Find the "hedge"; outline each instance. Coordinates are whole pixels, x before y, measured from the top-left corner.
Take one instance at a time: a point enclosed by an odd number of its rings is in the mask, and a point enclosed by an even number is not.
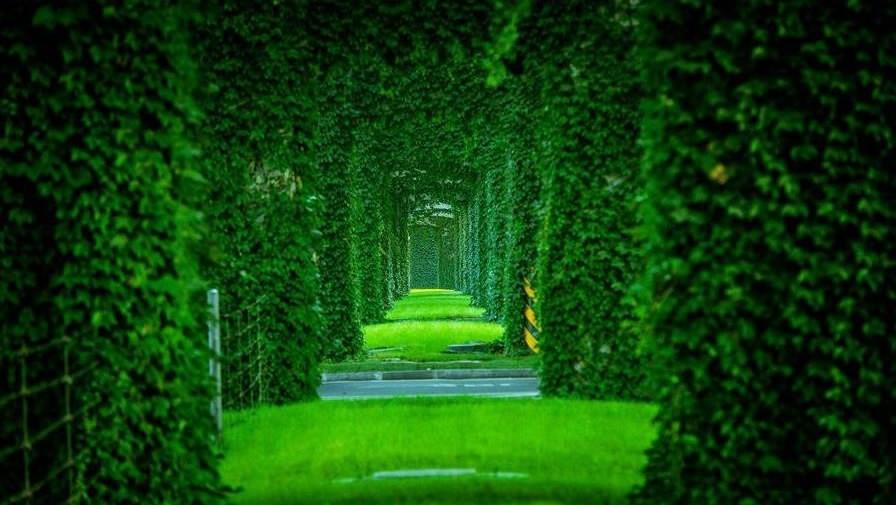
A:
[[[651,311],[652,343],[662,377],[658,439],[653,448],[639,503],[686,504],[889,504],[895,501],[896,458],[893,378],[896,374],[896,289],[896,227],[894,161],[894,66],[896,5],[879,3],[754,2],[732,6],[653,1],[645,3],[641,19],[647,100],[644,141],[647,184],[648,259],[655,304]]]
[[[458,228],[459,224],[456,215],[456,210],[452,209],[453,218],[443,219],[439,226],[437,239],[439,260],[438,285],[443,288],[456,290],[459,289],[459,281],[458,232]]]
[[[621,3],[583,1],[536,5],[529,21],[521,27],[522,44],[530,44],[540,70],[531,77],[536,78],[537,101],[545,110],[536,126],[536,137],[546,139],[538,159],[543,210],[540,227],[538,260],[535,274],[538,297],[536,308],[541,326],[541,390],[544,394],[596,398],[632,398],[641,395],[642,372],[636,352],[638,337],[626,329],[634,317],[631,305],[625,302],[630,288],[642,265],[635,236],[638,153],[636,146],[639,125],[637,72],[633,52],[633,28]]]
[[[194,74],[185,39],[193,13],[178,4],[154,1],[108,2],[52,6],[29,2],[7,2],[0,7],[3,127],[0,143],[0,266],[0,327],[3,377],[0,398],[27,385],[18,381],[23,374],[29,387],[47,384],[69,372],[73,375],[71,405],[67,410],[61,387],[30,393],[27,422],[32,436],[30,475],[32,486],[69,464],[65,429],[52,430],[67,412],[73,414],[74,494],[65,470],[30,499],[45,503],[62,503],[76,493],[102,504],[215,504],[218,484],[207,399],[211,397],[204,337],[205,305],[193,306],[190,300],[200,287],[195,256],[198,214],[194,206],[203,190],[190,166],[196,161],[189,137],[195,125]],[[25,488],[21,452],[0,462],[1,502]],[[22,441],[21,401],[4,402],[0,444],[5,449]],[[32,348],[63,338],[71,339],[68,372],[63,368],[62,346],[28,358],[26,371],[12,353],[25,346]],[[45,428],[50,435],[40,442],[38,435]]]
[[[419,224],[410,227],[410,288],[437,288],[442,287],[439,282],[439,231],[438,227],[428,224]]]
[[[319,223],[320,208],[313,188],[308,184],[313,167],[311,157],[313,104],[310,97],[296,98],[301,89],[309,96],[306,74],[311,66],[309,58],[299,58],[290,50],[303,36],[294,27],[303,13],[294,7],[257,0],[248,11],[245,2],[226,2],[206,13],[194,39],[200,63],[201,82],[206,83],[201,103],[203,110],[201,170],[209,185],[208,200],[203,206],[211,252],[203,270],[209,286],[220,290],[222,313],[229,314],[255,303],[263,296],[258,315],[263,324],[262,357],[266,372],[262,380],[267,402],[279,403],[315,397],[319,382],[320,316],[317,303],[318,277],[314,256],[314,239]],[[225,403],[234,401],[241,392],[224,388]],[[224,342],[224,349],[233,351],[236,343]],[[266,51],[251,50],[262,43]],[[264,76],[281,75],[275,82]]]
[[[350,112],[347,101],[350,84],[346,69],[337,66],[329,72],[326,82],[320,91],[322,108],[317,128],[317,166],[318,176],[316,184],[321,194],[324,209],[322,221],[319,262],[321,284],[320,299],[323,315],[324,356],[334,360],[341,360],[358,355],[362,351],[363,339],[360,326],[359,299],[355,258],[356,238],[353,232],[352,208],[355,195],[350,169],[349,154],[352,147],[352,134],[349,128]]]

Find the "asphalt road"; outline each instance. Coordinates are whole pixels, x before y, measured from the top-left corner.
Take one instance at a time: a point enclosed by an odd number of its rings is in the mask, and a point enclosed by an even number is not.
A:
[[[451,380],[438,379],[416,380],[389,380],[326,382],[319,387],[318,392],[322,399],[359,399],[413,396],[474,396],[497,397],[532,397],[538,395],[538,378],[503,378],[501,379],[473,379]]]

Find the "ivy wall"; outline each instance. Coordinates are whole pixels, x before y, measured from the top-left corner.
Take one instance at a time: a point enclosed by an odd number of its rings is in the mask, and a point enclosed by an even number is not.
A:
[[[103,504],[203,504],[216,502],[218,484],[207,400],[210,396],[204,338],[204,306],[190,303],[201,292],[196,255],[202,185],[192,138],[198,112],[192,97],[197,83],[185,36],[194,13],[170,2],[106,2],[105,7],[9,2],[0,6],[3,126],[0,143],[0,348],[2,426],[0,444],[5,450],[28,440],[23,464],[22,451],[0,461],[1,501],[29,499],[37,503],[62,503],[83,494]]]
[[[895,89],[890,78],[896,64],[888,55],[896,45],[894,6],[768,1],[730,7],[648,1],[642,16],[646,95],[644,138],[648,237],[647,257],[655,303],[650,311],[651,349],[657,354],[660,382],[659,438],[653,448],[640,503],[892,504],[896,463],[893,378],[896,374],[896,311],[892,279],[896,278],[896,216],[892,203],[896,182],[892,174]]]
[[[306,77],[311,67],[310,59],[297,57],[290,48],[303,38],[303,33],[292,28],[304,14],[293,6],[257,1],[250,12],[241,2],[224,2],[204,16],[195,39],[202,88],[201,105],[205,112],[200,132],[202,177],[207,181],[208,199],[203,203],[207,240],[211,245],[202,271],[209,287],[219,288],[222,312],[227,314],[258,303],[258,318],[265,320],[261,354],[251,359],[265,362],[264,386],[269,401],[280,403],[315,396],[319,378],[317,363],[320,346],[320,314],[318,308],[318,263],[315,257],[315,239],[320,222],[320,199],[310,185],[314,160],[308,155],[313,139],[314,102],[308,96],[310,83]],[[224,347],[233,354],[235,343],[224,342]],[[226,396],[241,394],[239,390],[224,390]],[[250,50],[265,43],[267,51]],[[269,75],[283,75],[283,79],[271,80]]]
[[[432,224],[419,224],[410,227],[410,288],[434,288],[443,287],[440,283],[440,258],[439,249],[441,230]]]

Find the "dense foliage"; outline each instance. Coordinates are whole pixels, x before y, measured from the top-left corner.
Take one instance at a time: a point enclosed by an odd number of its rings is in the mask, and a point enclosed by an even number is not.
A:
[[[634,355],[638,338],[622,328],[632,317],[625,297],[641,263],[632,234],[635,218],[634,194],[637,187],[638,90],[633,54],[632,24],[628,13],[610,1],[598,7],[577,9],[573,4],[543,4],[533,15],[541,29],[541,50],[550,55],[550,63],[541,69],[541,98],[547,110],[542,133],[552,139],[541,159],[544,211],[537,276],[543,357],[542,390],[548,393],[595,397],[630,397],[637,394],[639,367]]]
[[[641,269],[640,252],[634,236],[638,181],[638,91],[631,6],[621,2],[536,2],[526,17],[520,17],[520,7],[510,6],[507,15],[516,46],[502,46],[505,72],[520,67],[514,104],[526,120],[509,118],[502,121],[513,125],[514,138],[541,139],[534,145],[516,145],[510,160],[518,173],[508,173],[513,203],[509,215],[522,221],[509,221],[510,239],[498,231],[499,240],[510,240],[512,265],[505,264],[503,294],[512,305],[505,311],[508,327],[520,328],[521,309],[525,301],[519,279],[532,276],[536,288],[542,355],[541,388],[546,394],[606,398],[629,398],[643,396],[643,374],[636,353],[639,338],[629,330],[635,315],[627,298],[631,286]],[[488,207],[508,215],[507,203]]]
[[[110,1],[54,7],[12,1],[1,8],[4,130],[0,142],[0,280],[2,384],[0,411],[17,422],[0,425],[0,502],[27,486],[21,451],[34,478],[69,474],[42,491],[61,503],[74,489],[100,503],[209,503],[218,487],[212,448],[202,290],[219,288],[223,314],[254,317],[252,357],[229,367],[265,392],[259,401],[281,403],[315,398],[321,360],[350,360],[365,354],[361,325],[381,321],[392,303],[415,287],[457,288],[504,326],[504,352],[523,353],[527,281],[536,289],[542,391],[545,395],[659,400],[659,434],[638,500],[646,503],[833,504],[894,502],[894,357],[894,180],[886,168],[893,159],[895,9],[887,5],[757,1],[736,7],[695,2],[410,0],[391,2],[225,0],[196,9],[192,2]],[[224,360],[233,359],[243,339],[224,330]],[[243,395],[241,377],[224,397]]]
[[[896,215],[892,203],[896,185],[891,166],[894,160],[894,63],[896,6],[760,1],[733,7],[650,1],[643,9],[643,56],[647,97],[645,131],[649,263],[656,303],[651,312],[652,350],[660,356],[662,383],[659,439],[654,447],[641,502],[661,504],[888,504],[896,501],[896,448],[893,444],[896,364],[896,290]]]
[[[435,288],[439,287],[448,288],[452,286],[440,284],[440,257],[439,252],[440,230],[432,225],[423,224],[411,226],[409,234],[410,246],[410,288]]]
[[[346,126],[349,120],[347,106],[344,101],[348,77],[343,69],[335,69],[330,74],[327,84],[322,92],[323,109],[320,120],[317,150],[318,155],[317,164],[320,176],[318,182],[323,200],[322,233],[319,265],[321,276],[321,291],[320,296],[323,314],[322,334],[327,337],[324,343],[324,355],[337,360],[358,355],[363,345],[360,322],[356,255],[357,238],[352,227],[353,223],[352,202],[354,198],[350,160],[352,141],[352,133]]]
[[[3,128],[0,143],[0,265],[0,337],[2,341],[2,399],[17,392],[19,400],[2,402],[2,450],[21,443],[31,464],[23,466],[21,451],[0,461],[0,500],[6,502],[19,492],[33,490],[33,503],[63,503],[82,495],[102,504],[198,504],[215,502],[216,474],[208,403],[207,354],[204,350],[204,313],[189,304],[199,286],[195,256],[197,174],[188,167],[196,160],[187,136],[195,124],[194,75],[184,34],[193,13],[169,2],[131,1],[54,7],[28,2],[8,2],[0,8]],[[15,356],[20,349],[37,349],[65,338],[72,341],[62,357],[62,346],[42,354]],[[54,384],[72,384],[70,395]],[[69,422],[74,426],[70,439],[63,428]]]
[[[315,396],[319,377],[316,365],[320,349],[317,268],[313,255],[313,242],[319,218],[316,197],[308,183],[313,161],[308,154],[312,140],[313,101],[301,96],[308,93],[309,57],[301,58],[291,50],[304,36],[294,28],[303,13],[293,5],[258,1],[247,11],[245,2],[221,2],[219,10],[206,13],[195,37],[202,83],[206,84],[201,103],[205,112],[201,133],[201,168],[208,185],[208,200],[202,204],[210,247],[204,272],[208,285],[221,291],[222,312],[231,313],[256,302],[260,303],[259,318],[265,320],[261,355],[252,358],[265,362],[263,384],[268,401],[278,403]],[[224,349],[234,353],[237,343],[225,341],[231,334],[225,331]],[[243,391],[224,388],[227,399]],[[266,51],[250,50],[263,44]]]

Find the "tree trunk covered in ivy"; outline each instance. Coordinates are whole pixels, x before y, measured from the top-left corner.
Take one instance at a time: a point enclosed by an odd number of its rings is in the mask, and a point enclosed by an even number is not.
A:
[[[409,235],[408,212],[408,204],[405,195],[395,194],[395,211],[393,224],[394,235],[395,241],[393,245],[393,276],[395,289],[394,296],[397,298],[407,295],[410,291]]]
[[[380,322],[385,316],[384,301],[387,282],[383,268],[382,256],[386,253],[381,247],[386,224],[384,220],[380,188],[382,181],[377,170],[367,164],[357,151],[353,151],[351,161],[351,186],[356,189],[353,204],[353,229],[355,250],[354,252],[358,278],[359,307],[358,311],[361,323],[366,324]]]
[[[523,331],[525,319],[524,312],[528,299],[523,287],[525,279],[533,280],[537,258],[537,244],[539,221],[537,213],[541,183],[537,172],[535,156],[538,149],[533,133],[533,129],[525,113],[532,109],[532,103],[522,89],[523,85],[516,83],[517,88],[514,92],[514,100],[510,126],[516,133],[510,141],[509,159],[505,167],[505,174],[508,198],[507,205],[508,219],[507,242],[507,257],[504,267],[504,314],[503,321],[505,326],[504,341],[506,354],[525,352],[526,346]]]
[[[468,213],[467,252],[466,250],[468,274],[468,293],[472,296],[472,304],[482,306],[484,300],[482,256],[482,213],[482,192],[478,184],[469,207]]]
[[[506,151],[503,142],[497,142],[492,157],[492,164],[485,176],[485,201],[486,217],[484,225],[485,246],[487,251],[484,267],[486,271],[485,284],[485,300],[486,316],[494,322],[503,316],[504,288],[503,276],[506,257],[506,229],[507,225],[506,186],[504,182],[504,164],[506,160]]]

